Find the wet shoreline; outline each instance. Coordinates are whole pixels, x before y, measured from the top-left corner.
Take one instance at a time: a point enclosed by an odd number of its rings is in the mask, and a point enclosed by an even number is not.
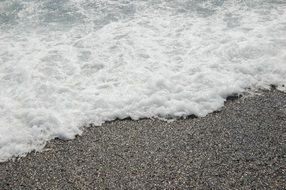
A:
[[[251,97],[228,100],[222,110],[208,115],[203,118],[192,118],[182,119],[169,123],[157,120],[145,119],[137,121],[128,120],[109,122],[99,127],[86,128],[82,135],[73,140],[66,141],[57,139],[50,141],[42,152],[29,153],[26,157],[0,164],[0,189],[185,189],[189,188],[206,189],[283,189],[286,185],[286,94],[273,89]]]

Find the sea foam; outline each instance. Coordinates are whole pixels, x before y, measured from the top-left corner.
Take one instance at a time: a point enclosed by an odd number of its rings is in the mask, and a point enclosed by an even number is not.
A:
[[[76,0],[57,1],[53,0],[5,0],[0,2],[0,161],[4,161],[14,156],[23,155],[32,150],[41,150],[47,141],[56,137],[70,139],[82,132],[82,127],[90,123],[100,125],[106,121],[130,117],[134,119],[145,118],[172,118],[188,116],[192,114],[202,117],[222,107],[227,96],[237,93],[242,93],[248,89],[268,89],[271,84],[277,85],[279,90],[285,90],[286,78],[286,1],[247,0],[235,1],[214,0],[210,1],[187,0],[161,1],[149,0],[145,1],[109,0],[104,1]]]

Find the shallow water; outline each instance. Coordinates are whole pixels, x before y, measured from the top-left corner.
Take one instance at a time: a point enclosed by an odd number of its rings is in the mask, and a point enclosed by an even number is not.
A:
[[[286,0],[250,0],[232,1],[214,0],[210,1],[188,0],[157,1],[153,0],[107,0],[103,1],[85,0],[0,0],[0,7],[0,161],[4,161],[15,155],[22,155],[34,149],[39,150],[44,146],[46,141],[56,137],[65,138],[73,138],[75,134],[81,133],[81,126],[91,122],[98,126],[106,121],[130,117],[135,120],[144,117],[154,117],[165,118],[186,116],[192,114],[203,116],[222,107],[227,96],[236,93],[241,93],[248,89],[269,88],[269,84],[276,84],[280,90],[285,90],[286,77]]]

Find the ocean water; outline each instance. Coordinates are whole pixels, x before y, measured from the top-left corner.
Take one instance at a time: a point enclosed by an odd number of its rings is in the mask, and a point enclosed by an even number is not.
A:
[[[82,127],[90,123],[100,125],[106,121],[129,117],[133,119],[146,118],[170,118],[183,117],[192,114],[202,117],[222,107],[227,96],[249,90],[268,89],[271,84],[277,85],[278,89],[285,91],[286,79],[286,0],[132,0],[0,0],[0,162],[16,156],[21,156],[32,150],[41,150],[47,141],[56,137],[69,139],[82,132]]]

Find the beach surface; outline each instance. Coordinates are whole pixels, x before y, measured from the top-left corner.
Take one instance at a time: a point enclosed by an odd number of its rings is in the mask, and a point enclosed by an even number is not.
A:
[[[110,189],[282,189],[286,188],[286,93],[273,90],[261,92],[257,95],[227,101],[221,110],[201,118],[192,118],[180,119],[170,123],[158,120],[144,119],[136,121],[128,120],[109,122],[99,127],[86,128],[82,135],[68,141],[57,139],[50,141],[42,152],[36,152],[30,153],[25,157],[0,163],[0,189]]]

